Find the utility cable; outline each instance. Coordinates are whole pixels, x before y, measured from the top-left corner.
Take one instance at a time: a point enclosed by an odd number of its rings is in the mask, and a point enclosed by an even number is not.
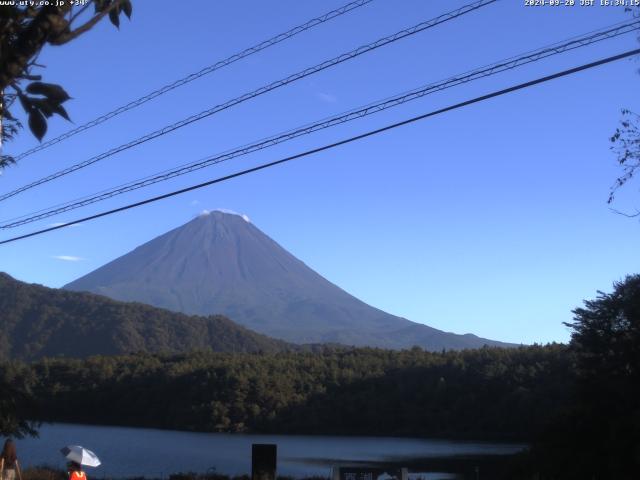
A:
[[[185,193],[252,173],[347,144],[431,117],[500,96],[573,74],[635,55],[640,54],[640,49],[635,49],[620,54],[601,59],[596,61],[519,84],[417,116],[329,144],[274,161],[211,180],[140,201],[96,214],[71,221],[62,225],[58,225],[14,237],[0,241],[0,245],[9,243],[39,235],[55,230],[117,213]]]
[[[461,16],[493,3],[499,0],[479,0],[437,17],[378,40],[306,69],[216,106],[162,128],[86,160],[35,181],[10,192],[0,195],[0,202],[23,192],[71,173],[141,144],[169,133],[239,104],[291,83],[379,48]]]
[[[465,83],[487,77],[556,55],[628,33],[640,30],[640,19],[628,22],[577,37],[498,62],[434,83],[331,117],[246,145],[162,172],[78,199],[0,222],[0,229],[14,228],[59,214],[73,210],[157,183],[171,179],[204,168],[280,144],[311,133],[371,115],[421,98],[427,95]]]
[[[103,123],[125,112],[138,107],[162,95],[187,84],[197,79],[214,72],[235,62],[266,49],[299,34],[372,2],[374,0],[357,0],[308,21],[287,31],[237,53],[188,75],[164,86],[77,127],[21,153],[13,158],[17,161],[59,143],[80,133]]]

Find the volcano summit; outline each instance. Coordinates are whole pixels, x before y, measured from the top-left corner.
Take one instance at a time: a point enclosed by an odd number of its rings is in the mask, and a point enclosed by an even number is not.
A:
[[[416,345],[429,350],[472,348],[484,346],[511,346],[469,334],[461,335],[445,332],[386,313],[359,300],[324,278],[288,252],[250,222],[247,217],[224,211],[211,211],[203,214],[184,225],[159,236],[64,287],[70,290],[93,292],[123,301],[136,301],[184,313],[201,315],[222,314],[242,325],[261,333],[296,343],[337,343],[349,345],[391,348],[409,348]]]

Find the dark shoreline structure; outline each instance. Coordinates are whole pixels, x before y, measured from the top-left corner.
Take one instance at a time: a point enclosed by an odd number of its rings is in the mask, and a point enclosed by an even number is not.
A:
[[[439,457],[424,459],[409,459],[410,472],[432,473],[439,472],[457,475],[458,480],[468,480],[477,479],[476,474],[481,474],[481,479],[504,480],[512,479],[519,469],[520,455],[488,455],[484,456]],[[105,480],[252,480],[249,474],[231,476],[221,473],[177,472],[164,477],[145,476],[127,477],[107,477],[96,475],[96,479]],[[67,480],[66,472],[46,466],[27,468],[22,480]],[[331,480],[329,476],[310,476],[298,477],[277,475],[276,480]],[[407,462],[401,463],[387,463],[383,464],[372,462],[367,462],[366,467],[379,467],[390,468],[407,466]],[[418,476],[417,480],[423,478]]]

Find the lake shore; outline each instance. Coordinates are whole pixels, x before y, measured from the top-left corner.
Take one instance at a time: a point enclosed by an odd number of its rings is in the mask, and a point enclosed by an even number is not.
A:
[[[401,462],[375,462],[369,461],[349,462],[349,467],[394,468],[409,467],[411,480],[451,479],[463,480],[480,478],[484,479],[503,480],[518,478],[528,478],[525,473],[520,472],[523,461],[522,454],[512,454],[508,455],[473,455],[453,457],[425,458],[416,458]],[[146,476],[111,477],[93,474],[90,469],[87,473],[88,479],[111,480],[251,480],[250,474],[232,475],[213,472],[206,473],[188,472],[171,473],[166,476]],[[24,472],[23,480],[67,480],[67,474],[64,470],[45,466],[27,468]],[[310,475],[304,476],[278,475],[276,480],[330,480],[330,475]],[[337,466],[341,461],[336,460]]]
[[[97,469],[88,471],[89,478],[103,479],[122,478],[166,479],[180,472],[191,472],[200,480],[209,480],[202,475],[216,473],[216,480],[228,480],[251,472],[251,445],[257,443],[277,444],[278,451],[278,471],[283,477],[298,478],[328,477],[333,466],[361,465],[407,467],[413,472],[447,471],[464,473],[479,467],[483,472],[497,470],[493,466],[503,464],[511,455],[523,451],[524,445],[450,441],[429,439],[389,437],[362,437],[201,433],[120,427],[68,424],[44,424],[39,432],[41,437],[17,440],[18,450],[24,467],[47,466],[49,470],[64,471],[64,460],[58,449],[67,444],[80,444],[96,452],[104,464]],[[32,480],[56,480],[56,476],[45,470],[42,475]]]

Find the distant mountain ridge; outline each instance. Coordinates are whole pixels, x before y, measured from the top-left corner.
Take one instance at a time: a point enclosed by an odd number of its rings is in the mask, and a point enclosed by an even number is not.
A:
[[[258,334],[236,324],[222,316],[197,317],[169,311],[137,303],[124,303],[94,294],[73,292],[24,283],[0,272],[0,360],[32,360],[44,357],[61,356],[80,358],[95,355],[109,355],[142,352],[184,352],[196,350],[209,350],[221,352],[276,352],[294,349],[293,345]]]
[[[188,314],[207,315],[217,313],[227,316],[236,322],[258,332],[295,343],[331,343],[389,348],[407,348],[418,346],[430,350],[474,348],[484,346],[513,346],[471,335],[461,335],[445,332],[389,314],[364,303],[325,279],[292,255],[242,216],[221,211],[213,211],[201,216],[146,243],[64,287],[69,290],[93,292],[123,301],[136,301]]]

